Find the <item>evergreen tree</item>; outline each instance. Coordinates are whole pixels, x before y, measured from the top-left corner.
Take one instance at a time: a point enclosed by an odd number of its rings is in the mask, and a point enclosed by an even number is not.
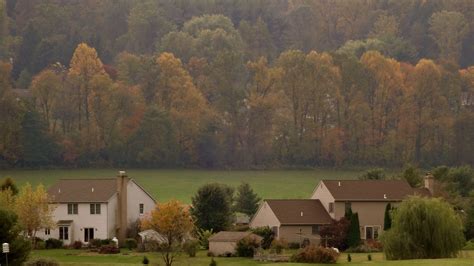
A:
[[[10,265],[22,265],[27,259],[29,253],[31,249],[30,242],[23,238],[20,234],[19,228],[17,225],[17,217],[13,212],[8,210],[0,209],[0,243],[10,243],[10,252],[8,255],[8,260]],[[6,265],[6,256],[0,256],[0,265]]]
[[[244,213],[250,216],[252,216],[257,210],[259,201],[261,200],[248,183],[243,183],[238,187],[237,192],[237,194],[235,206],[235,210],[238,212]]]
[[[22,123],[21,139],[23,156],[22,157],[24,166],[33,167],[48,165],[54,162],[57,157],[58,151],[57,146],[53,139],[48,134],[44,124],[36,111],[32,110],[28,110],[25,114]]]
[[[350,247],[355,247],[359,245],[360,243],[360,227],[358,213],[353,213],[350,220],[350,224],[347,237],[348,245]]]
[[[191,213],[194,218],[195,224],[197,228],[205,230],[212,230],[215,232],[226,230],[231,224],[233,216],[232,209],[233,188],[217,183],[213,183],[211,184],[206,184],[200,188],[192,199]]]
[[[392,208],[390,203],[389,202],[386,206],[384,217],[384,231],[389,230],[391,227],[392,222],[390,214]]]

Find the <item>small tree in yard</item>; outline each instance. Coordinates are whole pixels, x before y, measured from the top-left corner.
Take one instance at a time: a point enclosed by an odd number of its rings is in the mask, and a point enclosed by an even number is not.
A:
[[[0,186],[0,190],[3,191],[9,189],[12,191],[13,195],[15,195],[19,193],[17,186],[15,185],[13,180],[9,177],[7,177],[2,183]]]
[[[463,229],[461,220],[449,204],[437,198],[427,199],[429,198],[412,197],[402,202],[393,213],[392,222],[392,228],[381,236],[382,244],[383,242],[385,256],[390,260],[409,259],[440,258],[455,257],[457,253],[463,246],[465,242],[463,234]]]
[[[375,169],[370,169],[365,172],[365,173],[358,178],[361,180],[384,180],[386,177],[384,170],[381,168],[373,168]]]
[[[349,247],[357,247],[360,243],[360,231],[358,213],[353,213],[350,220],[350,223],[348,231],[347,239],[347,243]]]
[[[320,230],[321,244],[327,247],[334,247],[340,250],[345,250],[348,248],[347,241],[347,235],[350,224],[350,221],[343,216],[339,221],[333,221],[331,225],[323,226]]]
[[[43,228],[54,228],[55,224],[52,218],[53,206],[49,204],[49,199],[47,193],[42,185],[37,186],[35,191],[28,182],[27,184],[21,188],[19,193],[16,197],[15,204],[15,212],[18,217],[19,225],[22,231],[31,238],[34,243],[37,231]]]
[[[250,216],[254,215],[258,208],[258,205],[260,201],[261,200],[248,183],[243,183],[238,187],[237,191],[237,195],[235,205],[235,210],[238,212],[244,213]]]
[[[14,212],[0,208],[0,243],[10,243],[10,252],[8,256],[10,266],[11,265],[22,265],[26,260],[31,249],[30,243],[20,235],[19,229],[17,225],[17,217]],[[0,257],[0,265],[6,265],[6,259],[3,253]]]
[[[232,208],[233,188],[220,184],[214,183],[205,185],[200,188],[192,199],[191,213],[194,219],[196,227],[201,229],[208,230],[212,229],[217,232],[227,229],[231,224],[233,216]]]
[[[389,230],[391,227],[392,221],[390,211],[391,213],[392,208],[390,203],[389,202],[386,206],[385,210],[384,219],[384,231]]]
[[[414,188],[420,186],[422,182],[422,178],[420,173],[418,169],[416,167],[409,165],[404,169],[403,173],[402,178],[406,180],[410,185],[410,186]]]
[[[174,261],[178,251],[181,249],[181,244],[183,240],[193,229],[193,223],[188,211],[184,209],[181,203],[175,200],[170,201],[170,202],[162,204],[158,204],[152,212],[142,222],[142,227],[146,229],[153,229],[162,235],[166,240],[160,248],[162,258],[166,266],[171,266]]]

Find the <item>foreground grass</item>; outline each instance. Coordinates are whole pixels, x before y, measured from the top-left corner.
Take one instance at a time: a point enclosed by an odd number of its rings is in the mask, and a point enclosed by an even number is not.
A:
[[[192,197],[198,188],[204,184],[212,182],[218,182],[237,187],[242,181],[249,182],[261,198],[308,198],[316,185],[321,179],[353,179],[358,177],[361,171],[353,171],[319,169],[311,170],[290,170],[244,171],[232,170],[228,171],[214,170],[153,170],[131,169],[127,171],[129,176],[134,178],[144,187],[159,201],[166,201],[172,199],[177,199],[185,203],[190,203]],[[56,180],[63,178],[108,178],[116,176],[118,169],[76,169],[72,170],[6,170],[0,171],[0,178],[10,176],[20,186],[27,182],[36,185],[40,183],[46,186],[53,184]]]
[[[57,260],[61,265],[77,266],[82,265],[97,265],[101,266],[124,265],[140,265],[144,255],[148,257],[152,265],[163,265],[160,257],[158,253],[139,253],[131,252],[129,253],[123,249],[121,254],[109,255],[102,255],[82,250],[67,250],[62,249],[58,250],[39,250],[32,252],[31,258],[45,258]],[[448,259],[422,260],[386,261],[382,253],[372,253],[372,261],[368,261],[367,254],[361,253],[352,253],[352,262],[347,262],[347,254],[343,253],[339,258],[338,265],[349,265],[353,266],[368,265],[403,265],[444,266],[464,265],[469,266],[474,265],[474,251],[462,251],[458,258]],[[222,265],[235,266],[239,265],[246,266],[263,265],[280,266],[284,265],[293,266],[304,266],[309,264],[293,263],[269,263],[257,262],[251,259],[245,258],[215,258],[218,265]],[[187,266],[208,266],[211,259],[207,257],[205,251],[200,251],[195,258],[189,258],[185,255],[180,255],[174,265]]]

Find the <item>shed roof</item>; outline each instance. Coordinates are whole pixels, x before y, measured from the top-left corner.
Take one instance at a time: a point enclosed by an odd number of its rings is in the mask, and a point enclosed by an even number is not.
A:
[[[250,237],[254,238],[258,241],[261,241],[263,238],[250,232],[245,232],[225,231],[221,231],[214,235],[209,238],[209,241],[218,242],[237,242],[246,237]]]
[[[281,224],[291,225],[292,224],[296,225],[311,224],[327,224],[331,223],[331,218],[324,208],[319,200],[315,199],[273,199],[269,200],[264,200],[266,201]]]
[[[414,195],[415,192],[405,180],[323,180],[320,185],[325,185],[336,201],[400,201],[410,195]]]

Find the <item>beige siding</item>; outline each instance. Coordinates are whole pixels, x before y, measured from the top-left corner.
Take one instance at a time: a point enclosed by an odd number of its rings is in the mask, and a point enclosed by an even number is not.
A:
[[[386,206],[389,202],[351,202],[351,208],[353,212],[357,212],[359,217],[360,230],[362,239],[365,239],[365,226],[380,226],[380,233],[383,229],[384,219],[385,210]],[[335,208],[336,218],[337,220],[344,216],[345,212],[345,202],[336,202]],[[391,202],[392,207],[397,204],[397,202]]]
[[[209,244],[209,251],[213,253],[213,255],[217,256],[224,255],[227,253],[229,253],[234,254],[235,252],[236,242],[226,242],[210,241]]]
[[[271,209],[267,202],[263,202],[260,207],[256,214],[254,216],[250,223],[250,227],[253,228],[267,226],[272,227],[276,226],[280,226],[280,222],[279,221]]]
[[[144,204],[144,214],[151,212],[155,206],[155,203],[151,197],[138,186],[135,182],[132,181],[128,183],[127,190],[127,221],[128,225],[134,222],[140,218],[144,216],[139,213],[139,204],[142,203]]]
[[[323,181],[321,181],[316,188],[315,188],[311,197],[311,199],[316,199],[320,200],[320,201],[333,220],[335,217],[335,212],[331,213],[329,211],[329,203],[334,203],[335,201],[334,197],[332,195],[325,185]]]
[[[294,242],[301,243],[306,237],[311,243],[318,244],[320,243],[320,236],[318,235],[313,235],[312,232],[312,226],[302,225],[301,226],[295,225],[282,225],[279,229],[280,234],[279,238],[282,239],[286,240],[288,242]]]

